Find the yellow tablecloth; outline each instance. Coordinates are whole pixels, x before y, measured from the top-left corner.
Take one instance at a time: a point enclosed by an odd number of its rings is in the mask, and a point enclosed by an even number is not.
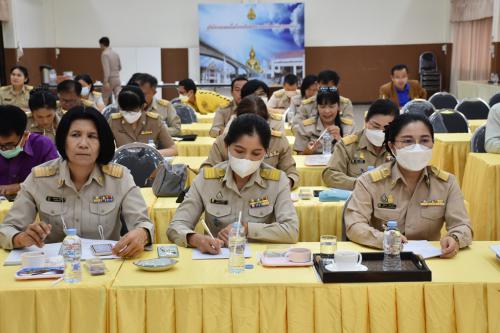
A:
[[[209,135],[210,128],[212,127],[212,123],[194,123],[190,124],[183,124],[181,125],[182,133],[183,135],[194,134],[198,135],[199,136],[203,136],[208,137]]]
[[[342,228],[342,213],[345,202],[319,202],[319,198],[314,198],[310,200],[300,200],[294,203],[299,220],[299,241],[319,241],[321,235],[328,234],[341,236]],[[166,235],[166,232],[176,210],[179,205],[175,202],[177,198],[158,198],[153,207],[152,218],[155,225],[156,235],[156,243],[170,243]],[[199,224],[196,230],[203,233],[203,228]],[[317,189],[325,189],[322,187],[307,187],[312,190]]]
[[[197,117],[198,123],[207,123],[212,124],[214,119],[215,113],[205,114],[205,115],[197,113],[196,115]]]
[[[258,264],[257,256],[266,248],[266,244],[251,244],[252,257],[245,262],[254,264],[254,268],[237,275],[228,274],[226,260],[191,261],[191,249],[180,248],[179,263],[172,270],[162,273],[149,273],[138,270],[130,260],[124,263],[109,292],[110,332],[296,332],[412,332],[500,332],[500,263],[495,260],[487,242],[477,242],[469,249],[461,251],[456,258],[450,260],[432,259],[426,261],[433,274],[433,282],[353,284],[323,284],[319,282],[313,268],[265,268]],[[338,249],[372,250],[350,243],[339,243]],[[319,243],[303,243],[298,245],[309,247],[315,252],[319,250]],[[145,253],[143,257],[156,257],[156,252]]]
[[[487,119],[471,119],[473,120],[468,120],[468,122],[471,133],[473,133],[480,127],[486,124]]]
[[[6,200],[2,200],[1,202],[0,200],[0,223],[3,223],[3,221],[8,212],[12,206],[13,203]]]
[[[470,142],[472,134],[468,133],[440,133],[435,135],[435,141],[433,151],[433,156],[431,162],[431,164],[443,170],[451,173],[455,175],[460,186],[462,182],[467,156],[470,151]]]
[[[462,188],[465,199],[469,202],[470,210],[470,216],[474,231],[474,239],[479,240],[500,240],[500,154],[490,154],[470,153],[468,158],[463,180]]]

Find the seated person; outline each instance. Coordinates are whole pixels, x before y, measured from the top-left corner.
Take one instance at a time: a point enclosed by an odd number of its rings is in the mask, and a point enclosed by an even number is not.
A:
[[[36,89],[32,90],[29,102],[29,107],[31,111],[27,113],[28,120],[27,129],[30,133],[35,133],[46,136],[55,144],[55,134],[59,122],[59,118],[56,113],[57,104],[56,97],[48,91],[41,89]]]
[[[336,88],[321,88],[317,95],[315,104],[317,109],[314,117],[303,120],[299,125],[295,132],[294,150],[299,154],[307,155],[314,154],[322,154],[322,143],[319,139],[322,133],[326,130],[332,138],[332,148],[343,137],[343,131],[341,125],[339,106],[340,108],[339,95]]]
[[[6,86],[0,88],[0,105],[13,105],[17,106],[22,109],[26,112],[28,111],[28,103],[30,92],[33,88],[33,87],[26,84],[29,82],[29,77],[27,68],[21,65],[17,65],[12,67],[10,71],[10,85]]]
[[[217,137],[222,134],[226,126],[231,118],[234,114],[237,106],[241,100],[241,90],[248,80],[245,76],[239,76],[232,80],[231,85],[231,93],[233,100],[227,106],[219,108],[216,112],[214,118],[209,134],[212,137]]]
[[[334,152],[328,163],[327,168],[323,171],[322,176],[323,182],[329,187],[349,190],[353,190],[357,177],[369,170],[385,163],[390,160],[391,156],[386,150],[384,144],[385,135],[383,129],[399,115],[399,109],[392,101],[379,99],[371,105],[366,115],[365,124],[365,129],[351,135],[345,137],[335,145]]]
[[[292,122],[295,114],[297,110],[301,105],[303,101],[312,97],[315,97],[317,93],[319,88],[318,81],[318,77],[315,75],[307,75],[302,81],[300,88],[300,94],[296,95],[291,98],[290,108],[287,117],[287,121]]]
[[[254,114],[244,114],[236,118],[231,124],[228,132],[224,139],[228,149],[229,160],[210,168],[203,168],[195,179],[184,200],[177,210],[167,231],[168,239],[180,246],[189,246],[197,248],[201,251],[215,254],[219,252],[222,245],[227,245],[231,224],[237,221],[240,211],[243,215],[241,220],[247,239],[265,242],[282,243],[295,243],[298,239],[298,218],[290,196],[289,180],[285,173],[271,167],[263,162],[271,137],[271,132],[267,123],[263,118]],[[194,229],[204,211],[205,221],[212,234],[217,237],[216,241],[206,235],[195,233]]]
[[[408,102],[414,99],[427,99],[427,93],[425,89],[421,87],[419,82],[416,80],[408,80],[408,66],[401,64],[394,66],[391,70],[391,82],[382,85],[379,90],[379,98],[385,99],[389,99],[401,108]]]
[[[295,113],[292,124],[292,130],[295,131],[305,119],[314,118],[317,114],[316,100],[315,95],[302,101],[302,103]],[[340,108],[339,110],[341,122],[341,126],[344,134],[347,135],[353,133],[355,128],[353,112],[353,107],[351,101],[347,98],[340,96]],[[336,72],[331,70],[324,70],[318,74],[319,88],[331,88],[333,87],[338,89],[340,78]]]
[[[465,206],[463,197],[455,177],[448,173],[428,165],[432,157],[434,134],[432,126],[424,115],[408,113],[398,117],[386,128],[385,137],[386,149],[395,157],[395,161],[385,164],[370,172],[361,175],[356,182],[354,190],[346,208],[345,217],[347,237],[352,241],[372,247],[382,248],[384,224],[391,220],[397,221],[400,231],[404,235],[403,239],[436,241],[441,239],[442,256],[446,258],[452,257],[458,253],[459,249],[470,245],[472,238],[472,230]],[[445,220],[447,233],[442,239],[441,230]]]
[[[57,85],[57,93],[59,101],[58,106],[56,111],[57,115],[61,118],[68,110],[74,107],[79,106],[92,107],[94,103],[88,100],[81,99],[80,97],[82,89],[82,85],[78,81],[72,80],[64,80]]]
[[[50,139],[42,135],[27,132],[27,117],[25,112],[18,107],[11,105],[0,106],[0,113],[2,116],[2,121],[0,121],[0,195],[11,197],[15,196],[20,189],[20,185],[30,173],[32,168],[38,165],[59,157],[54,145]]]
[[[129,82],[129,84],[137,84],[143,92],[145,97],[146,102],[145,111],[157,113],[160,115],[161,119],[165,121],[169,134],[173,136],[181,135],[181,120],[172,104],[168,101],[164,99],[160,99],[156,97],[158,82],[154,76],[146,73],[136,73]]]
[[[290,181],[291,187],[298,186],[299,178],[295,161],[292,156],[292,151],[289,143],[285,136],[278,132],[271,130],[271,136],[269,148],[264,158],[265,163],[286,173]],[[244,98],[238,105],[236,109],[236,116],[251,113],[257,114],[267,121],[269,116],[265,103],[259,97],[251,95]],[[217,164],[228,160],[228,149],[224,141],[225,135],[220,135],[216,140],[210,151],[207,159],[200,167],[213,166]]]
[[[196,85],[193,80],[189,79],[185,79],[180,81],[178,85],[178,92],[180,96],[182,102],[188,104],[201,114],[213,113],[219,108],[227,106],[231,101],[229,98],[219,94],[213,91],[205,90],[201,90],[197,89]]]
[[[102,93],[98,92],[94,90],[94,84],[92,78],[87,74],[80,74],[73,79],[82,85],[81,95],[81,99],[92,102],[91,106],[102,112],[105,107],[102,96]]]
[[[496,103],[491,109],[488,115],[488,118],[486,123],[485,144],[485,148],[486,152],[500,154],[500,103]]]
[[[147,214],[146,204],[128,169],[118,164],[108,164],[114,156],[113,135],[105,119],[99,111],[93,108],[75,107],[67,112],[62,118],[56,134],[57,147],[61,157],[34,168],[22,186],[13,206],[0,226],[0,247],[6,249],[21,248],[35,245],[41,248],[46,243],[62,242],[65,236],[64,228],[76,228],[80,237],[100,240],[100,228],[105,239],[118,241],[113,250],[113,254],[123,257],[133,257],[138,255],[144,250],[144,246],[152,242],[154,228]],[[121,237],[122,221],[128,229],[128,233]],[[35,222],[38,213],[41,222]]]
[[[298,89],[298,79],[296,75],[292,74],[289,74],[284,77],[283,89],[278,90],[273,93],[270,99],[267,104],[267,106],[270,112],[277,112],[282,113],[290,107],[291,103],[291,99],[295,96],[300,94],[300,91]]]
[[[152,139],[161,154],[164,157],[177,155],[177,150],[174,142],[168,132],[166,124],[162,121],[158,113],[142,111],[146,104],[145,98],[141,89],[136,86],[125,86],[120,92],[118,96],[119,113],[113,113],[108,121],[115,139],[117,148],[129,143],[140,142],[147,144]]]

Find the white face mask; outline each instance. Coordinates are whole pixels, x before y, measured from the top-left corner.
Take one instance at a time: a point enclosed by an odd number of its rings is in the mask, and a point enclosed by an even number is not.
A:
[[[425,146],[419,144],[415,144],[401,149],[396,149],[396,159],[398,164],[407,170],[414,171],[419,171],[425,168],[429,163],[432,158],[432,149]]]
[[[382,146],[385,139],[385,133],[381,130],[370,129],[366,129],[365,132],[366,136],[370,143],[377,147],[381,147]]]
[[[89,95],[90,93],[90,87],[82,87],[81,93],[82,94],[80,95],[85,97]]]
[[[243,178],[248,176],[252,174],[258,170],[264,158],[260,159],[262,160],[254,161],[245,159],[241,159],[234,157],[228,152],[229,159],[229,163],[232,170],[239,176]]]
[[[188,102],[189,98],[187,95],[179,95],[179,98],[181,102],[186,103]]]
[[[133,111],[125,111],[121,110],[120,112],[126,121],[127,123],[132,124],[136,122],[140,118],[142,114],[141,112]]]
[[[297,94],[297,92],[295,91],[285,91],[285,94],[290,98],[291,98]]]

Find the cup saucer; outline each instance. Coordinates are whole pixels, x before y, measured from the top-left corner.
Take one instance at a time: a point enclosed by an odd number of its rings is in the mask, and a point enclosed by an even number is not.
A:
[[[325,267],[328,271],[335,272],[354,271],[367,271],[368,269],[368,267],[364,265],[361,264],[340,269],[337,267],[335,263],[332,263],[325,266]]]

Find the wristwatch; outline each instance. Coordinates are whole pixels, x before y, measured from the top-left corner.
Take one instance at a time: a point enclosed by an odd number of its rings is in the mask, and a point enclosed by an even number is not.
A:
[[[454,234],[450,234],[449,236],[453,238],[457,243],[460,249],[460,244],[458,236]]]

